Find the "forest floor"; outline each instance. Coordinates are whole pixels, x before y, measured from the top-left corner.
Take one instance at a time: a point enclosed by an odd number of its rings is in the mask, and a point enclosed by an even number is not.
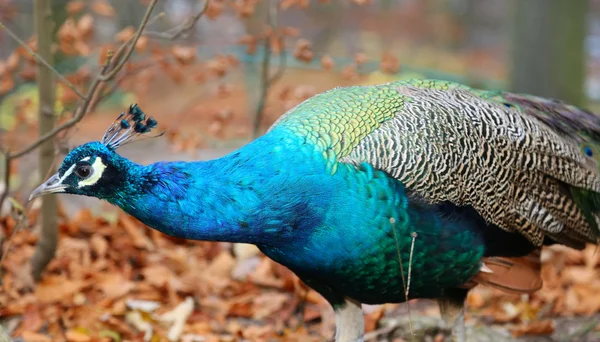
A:
[[[60,241],[56,258],[51,262],[41,282],[36,285],[32,284],[27,266],[37,240],[36,218],[38,202],[34,202],[22,229],[15,228],[15,218],[9,214],[0,219],[0,236],[6,256],[1,270],[0,315],[3,324],[18,341],[165,341],[170,337],[180,337],[182,341],[323,341],[332,336],[334,324],[333,311],[319,295],[305,287],[290,271],[265,257],[251,245],[189,241],[171,238],[147,227],[113,207],[94,199],[69,196],[61,196]],[[544,288],[531,296],[516,296],[481,287],[471,291],[467,301],[467,321],[469,341],[525,341],[529,342],[600,341],[600,256],[593,245],[582,251],[575,251],[563,248],[548,248],[543,254]],[[160,160],[214,159],[248,141],[250,123],[245,108],[250,104],[242,87],[224,85],[199,92],[197,86],[183,84],[168,90],[163,88],[149,89],[136,100],[144,110],[158,119],[159,125],[168,131],[164,138],[146,140],[123,148],[122,153],[137,162],[148,163]],[[439,312],[434,302],[427,300],[414,300],[407,304],[391,304],[365,307],[367,329],[373,341],[445,341],[448,333],[440,329]],[[282,99],[266,107],[264,129],[287,109],[304,98],[337,85],[364,82],[333,79],[316,83],[313,72],[287,73],[271,94]],[[115,116],[115,109],[103,107],[83,121],[71,134],[70,145],[98,139]],[[19,161],[14,175],[18,178],[20,199],[24,198],[38,178],[29,171],[35,167],[35,156],[29,156]],[[34,137],[32,130],[8,136],[8,143],[19,147]],[[409,320],[416,335],[411,338]]]

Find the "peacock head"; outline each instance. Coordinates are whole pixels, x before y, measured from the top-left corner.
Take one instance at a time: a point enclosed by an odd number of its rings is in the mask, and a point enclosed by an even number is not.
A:
[[[135,104],[130,106],[128,113],[121,113],[105,133],[100,142],[90,142],[73,149],[65,158],[57,173],[51,177],[32,192],[29,198],[31,200],[40,196],[52,193],[64,193],[84,195],[102,198],[107,198],[111,192],[117,189],[126,182],[127,170],[129,162],[114,151],[119,147],[134,141],[145,135],[157,126],[157,121],[151,117],[147,118],[141,109]]]

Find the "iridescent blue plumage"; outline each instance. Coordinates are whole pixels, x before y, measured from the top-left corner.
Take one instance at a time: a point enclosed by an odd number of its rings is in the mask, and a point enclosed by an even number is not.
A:
[[[191,239],[256,243],[267,255],[314,282],[332,286],[337,294],[345,294],[366,303],[404,302],[404,289],[392,227],[396,230],[405,272],[409,269],[409,251],[413,233],[417,233],[410,297],[436,297],[446,288],[463,284],[478,271],[484,251],[483,240],[478,227],[485,222],[450,214],[418,198],[409,198],[403,185],[385,173],[374,169],[369,165],[340,165],[333,175],[327,170],[327,160],[308,143],[283,128],[274,131],[238,151],[217,160],[200,162],[159,163],[143,166],[135,164],[96,143],[83,145],[71,153],[73,161],[94,151],[125,173],[111,176],[111,167],[106,169],[106,183],[98,183],[95,195],[117,205],[146,224],[170,235]],[[113,188],[108,193],[100,189]],[[336,303],[340,298],[329,298]]]

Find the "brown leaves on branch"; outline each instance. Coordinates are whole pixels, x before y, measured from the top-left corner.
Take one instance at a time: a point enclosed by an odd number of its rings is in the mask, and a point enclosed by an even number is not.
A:
[[[399,71],[400,65],[398,58],[388,52],[385,52],[382,57],[380,64],[380,70],[386,73],[393,74],[397,73]]]
[[[114,17],[115,15],[115,11],[114,9],[107,0],[95,0],[92,5],[91,7],[94,12],[100,15],[107,17]]]
[[[193,63],[196,59],[196,49],[195,47],[179,45],[175,45],[171,48],[171,52],[177,62],[183,65],[188,65]]]
[[[87,56],[91,53],[91,48],[89,44],[89,39],[92,37],[94,21],[91,15],[85,15],[76,21],[74,18],[67,18],[63,24],[62,24],[57,33],[57,40],[60,51],[66,55],[75,56]]]
[[[300,61],[307,63],[313,62],[312,61],[314,57],[314,54],[312,50],[312,45],[309,40],[303,39],[299,39],[296,43],[295,48],[293,54],[294,57]]]

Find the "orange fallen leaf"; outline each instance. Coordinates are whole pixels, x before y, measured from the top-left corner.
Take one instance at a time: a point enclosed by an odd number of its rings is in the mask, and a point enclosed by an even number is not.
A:
[[[528,335],[551,335],[554,331],[554,322],[551,320],[540,320],[542,321],[537,321],[529,324],[525,324],[521,325],[514,329],[512,331],[513,336],[518,337]]]
[[[25,331],[21,334],[21,338],[26,342],[51,342],[51,338],[47,336],[39,333],[29,331]]]
[[[87,282],[80,280],[69,280],[62,276],[49,276],[44,278],[40,284],[38,284],[35,290],[35,294],[41,303],[53,303],[65,300],[81,290],[89,284]]]
[[[65,335],[66,338],[68,342],[88,342],[92,341],[92,337],[82,332],[75,330],[68,330]]]
[[[149,237],[142,232],[142,228],[138,226],[137,221],[127,215],[121,215],[119,221],[125,230],[130,236],[135,247],[149,250],[153,250],[154,246],[152,242]]]
[[[232,271],[236,264],[236,261],[229,251],[222,251],[212,262],[205,270],[205,272],[215,276],[226,278],[226,277],[230,277]]]

